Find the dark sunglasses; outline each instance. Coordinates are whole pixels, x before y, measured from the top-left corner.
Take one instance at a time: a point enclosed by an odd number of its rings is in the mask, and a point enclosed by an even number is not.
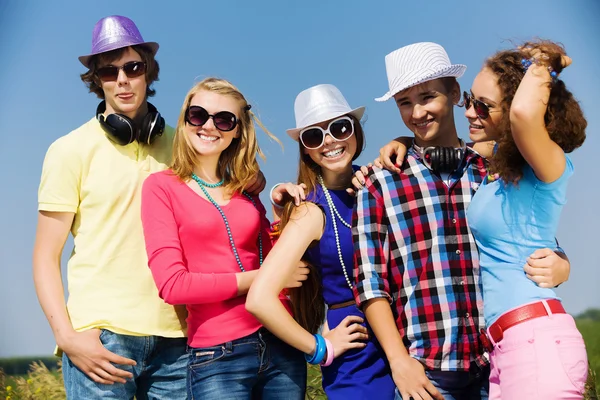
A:
[[[141,61],[133,61],[126,63],[120,67],[110,65],[103,67],[97,69],[96,73],[99,78],[104,81],[112,81],[117,80],[120,70],[123,70],[128,78],[133,78],[138,77],[142,75],[146,72],[146,63]]]
[[[220,131],[226,132],[231,131],[237,126],[237,117],[232,113],[228,111],[224,111],[218,112],[213,115],[209,114],[207,110],[200,106],[189,106],[186,111],[185,118],[186,122],[196,127],[203,126],[212,117],[214,126]]]
[[[308,149],[317,149],[323,146],[326,134],[329,134],[335,141],[344,141],[349,139],[354,133],[354,123],[353,119],[347,116],[342,117],[330,122],[326,130],[325,130],[318,126],[314,126],[303,129],[300,133],[299,138],[304,147]]]
[[[467,111],[471,107],[471,103],[474,107],[475,111],[477,115],[480,119],[488,119],[490,112],[499,111],[499,110],[490,111],[491,106],[481,101],[474,98],[473,95],[468,93],[465,90],[463,93],[464,104]]]

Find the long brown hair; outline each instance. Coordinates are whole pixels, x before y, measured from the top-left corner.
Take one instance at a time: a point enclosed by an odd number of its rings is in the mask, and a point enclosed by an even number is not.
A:
[[[497,141],[498,147],[496,152],[491,161],[491,171],[498,173],[505,182],[517,182],[522,176],[526,161],[521,154],[513,139],[510,127],[510,109],[514,96],[525,73],[521,61],[526,56],[518,50],[505,50],[495,54],[485,62],[484,67],[490,69],[497,78],[497,83],[502,93],[500,104],[503,114],[499,126],[500,137]],[[563,81],[559,79],[554,83],[548,83],[551,88],[550,95],[544,119],[547,130],[551,139],[561,147],[565,153],[569,153],[581,146],[586,137],[585,130],[588,125],[578,101],[566,87]],[[545,40],[524,43],[521,48],[538,48],[542,47],[549,57],[549,65],[560,74],[562,68],[560,58],[566,53],[560,44]]]
[[[289,292],[296,321],[305,329],[313,334],[317,332],[325,318],[325,304],[323,296],[323,290],[320,277],[320,273],[317,267],[309,263],[310,272],[306,281],[304,281],[301,287],[291,289]],[[321,173],[321,167],[316,164],[309,155],[305,153],[301,142],[299,142],[299,165],[297,183],[304,183],[307,187],[307,193],[312,193],[312,197],[307,197],[307,201],[316,201],[314,195],[318,182],[318,177]],[[353,160],[359,157],[364,147],[364,134],[363,129],[359,121],[354,117],[349,115],[354,121],[354,126],[357,143],[357,149],[352,159]],[[294,203],[290,200],[285,204],[281,220],[281,230],[290,221],[292,213],[295,207]]]
[[[171,168],[180,179],[185,180],[191,176],[197,159],[197,154],[189,140],[188,136],[185,131],[186,126],[185,115],[193,97],[200,91],[207,91],[234,98],[239,102],[238,127],[239,137],[234,139],[227,149],[221,153],[218,164],[218,172],[225,182],[224,187],[231,192],[241,191],[253,179],[259,170],[257,155],[264,160],[265,157],[257,142],[254,121],[258,124],[265,133],[281,145],[280,141],[269,132],[249,108],[248,102],[241,92],[229,81],[222,79],[211,77],[205,79],[198,83],[187,93],[180,112],[175,132],[173,147],[173,156]]]

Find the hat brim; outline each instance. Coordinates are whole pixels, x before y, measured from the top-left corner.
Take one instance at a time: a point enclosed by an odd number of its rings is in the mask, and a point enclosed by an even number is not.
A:
[[[361,120],[363,116],[365,111],[365,107],[361,106],[350,111],[349,112],[337,113],[332,114],[321,120],[306,126],[297,128],[287,129],[286,132],[294,141],[299,141],[299,135],[302,130],[310,126],[313,126],[322,122],[326,121],[340,117],[344,115],[351,115],[359,121]]]
[[[152,51],[153,55],[157,55],[156,54],[159,48],[159,44],[156,42],[144,42],[140,43],[126,44],[119,46],[115,46],[117,47],[107,49],[104,51],[78,57],[79,61],[87,68],[89,68],[89,63],[91,58],[96,55],[104,53],[122,48],[140,45],[144,46],[148,48]]]
[[[460,64],[454,64],[429,74],[422,76],[415,80],[408,82],[403,82],[396,87],[392,88],[385,94],[381,97],[375,99],[375,101],[382,102],[386,101],[393,97],[396,94],[402,91],[422,83],[436,79],[447,77],[459,78],[463,75],[467,68],[466,65]]]

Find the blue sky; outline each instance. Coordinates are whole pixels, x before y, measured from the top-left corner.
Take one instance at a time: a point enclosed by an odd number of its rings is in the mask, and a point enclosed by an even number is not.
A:
[[[92,118],[98,100],[88,92],[78,77],[84,70],[76,57],[89,53],[92,29],[97,20],[111,14],[127,15],[136,22],[146,40],[159,42],[160,81],[156,84],[157,94],[153,101],[169,123],[174,124],[185,95],[197,79],[213,75],[229,79],[242,90],[267,127],[284,142],[285,150],[259,132],[259,140],[269,159],[262,166],[269,185],[296,178],[297,147],[284,130],[294,126],[293,102],[299,91],[318,83],[331,83],[339,87],[353,107],[367,106],[367,147],[358,162],[371,162],[380,147],[394,137],[408,134],[393,103],[376,103],[373,99],[388,91],[383,56],[399,47],[419,41],[435,41],[445,46],[453,62],[467,64],[468,70],[460,80],[462,88],[468,90],[485,57],[500,49],[535,35],[563,42],[574,64],[563,72],[563,79],[581,102],[589,122],[587,143],[573,154],[575,169],[557,236],[572,261],[571,280],[557,289],[569,312],[578,313],[589,307],[600,307],[600,262],[593,249],[598,246],[599,213],[596,206],[600,191],[596,182],[600,119],[595,102],[600,90],[600,26],[600,4],[597,0],[467,1],[341,1],[305,0],[301,2],[270,1],[105,1],[90,3],[71,0],[57,2],[0,0],[0,130],[2,139],[0,157],[6,165],[0,173],[2,183],[0,241],[0,356],[45,355],[53,350],[53,337],[36,298],[32,281],[31,258],[36,222],[37,190],[43,158],[50,143]],[[461,108],[455,109],[460,133],[467,138],[467,125]],[[68,241],[63,258],[63,269],[73,242]]]

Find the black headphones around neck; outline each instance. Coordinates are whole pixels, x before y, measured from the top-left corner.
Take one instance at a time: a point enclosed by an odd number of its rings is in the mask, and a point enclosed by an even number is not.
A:
[[[163,134],[165,126],[165,120],[151,103],[147,103],[148,108],[148,112],[142,121],[140,127],[131,119],[125,115],[116,113],[110,114],[105,118],[103,114],[106,109],[106,102],[102,101],[98,106],[96,112],[97,119],[102,127],[107,133],[109,138],[116,143],[123,146],[135,142],[151,145],[155,139]]]
[[[466,153],[466,144],[461,140],[461,146],[460,148],[437,146],[427,147],[423,149],[416,145],[412,145],[416,152],[420,155],[423,162],[426,167],[436,173],[452,173],[460,167]]]

